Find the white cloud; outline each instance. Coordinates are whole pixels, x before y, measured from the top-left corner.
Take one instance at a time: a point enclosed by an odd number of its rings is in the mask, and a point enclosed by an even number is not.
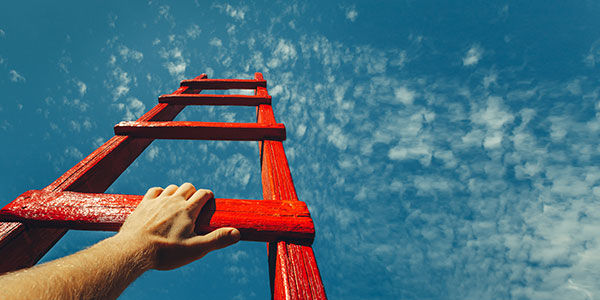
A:
[[[109,27],[114,28],[116,27],[116,22],[118,18],[118,16],[114,15],[112,15],[112,14],[108,16],[108,23]]]
[[[169,51],[161,50],[160,54],[163,59],[168,60],[164,64],[171,76],[178,80],[182,80],[187,67],[187,62],[184,58],[181,51],[177,46]]]
[[[159,148],[155,146],[150,146],[146,154],[146,158],[150,161],[152,161],[158,156],[159,152]]]
[[[273,68],[279,67],[283,63],[291,61],[294,62],[297,58],[297,53],[295,48],[291,41],[288,41],[283,39],[279,39],[278,43],[273,52],[273,57],[267,64],[268,67]]]
[[[218,38],[215,37],[210,40],[209,45],[217,47],[222,47],[222,41]]]
[[[190,38],[194,39],[196,38],[200,35],[201,31],[200,27],[196,24],[192,24],[186,31],[187,36]]]
[[[235,8],[232,6],[228,4],[224,7],[225,12],[231,17],[238,20],[244,20],[246,13],[248,9],[247,7],[241,7]]]
[[[586,65],[590,67],[594,67],[597,63],[600,63],[600,40],[598,40],[593,43],[588,51],[587,55],[585,56],[583,60]]]
[[[83,158],[83,154],[82,153],[78,148],[72,146],[68,146],[64,151],[65,155],[66,155],[76,160],[80,160]]]
[[[402,86],[394,89],[394,93],[396,100],[404,104],[405,105],[410,105],[413,103],[415,96],[416,95],[414,91],[410,90],[406,87]]]
[[[346,10],[346,18],[351,21],[354,22],[356,19],[358,15],[358,12],[357,12],[355,7],[354,6],[347,9]]]
[[[501,129],[504,125],[509,123],[513,121],[514,117],[506,108],[503,104],[502,98],[495,96],[491,96],[487,98],[487,102],[485,108],[482,108],[471,115],[471,120],[476,124],[484,125],[490,129],[496,130]]]
[[[343,53],[339,53],[340,57],[337,57],[336,60],[348,60],[352,62],[354,66],[354,70],[357,74],[366,69],[368,74],[377,74],[384,73],[390,60],[387,56],[385,52],[376,50],[370,46],[361,46],[356,48],[358,52],[353,56],[347,57],[343,57]],[[394,57],[393,61],[395,65],[402,64],[404,63],[404,59],[400,53],[400,57]]]
[[[497,73],[495,72],[491,72],[484,77],[483,82],[484,88],[489,88],[492,83],[495,84],[497,83],[497,78],[498,80]]]
[[[10,79],[13,82],[24,82],[26,81],[25,77],[24,77],[15,70],[11,70],[9,71]]]
[[[432,150],[430,146],[424,143],[420,143],[407,145],[401,142],[392,148],[388,152],[388,158],[392,160],[410,160],[414,159],[419,161],[423,166],[429,166],[432,156]]]
[[[83,82],[78,80],[76,83],[77,84],[80,96],[83,97],[85,94],[87,90],[87,85]]]
[[[342,128],[334,124],[332,124],[327,127],[327,140],[333,144],[336,147],[341,150],[345,150],[348,146],[349,141],[347,136],[343,133]]]
[[[567,91],[574,95],[580,95],[582,91],[581,82],[580,78],[579,80],[578,78],[567,83],[566,88]]]
[[[479,46],[475,45],[474,44],[467,52],[463,59],[463,65],[465,66],[469,66],[477,64],[481,58],[483,53],[483,51]]]
[[[112,75],[114,79],[116,82],[116,86],[113,90],[112,93],[115,100],[127,94],[130,90],[129,85],[131,82],[131,78],[128,73],[124,71],[119,68],[117,68],[113,70]]]
[[[131,59],[137,62],[141,62],[143,58],[143,53],[129,48],[125,46],[120,46],[119,49],[119,53],[124,61],[126,62],[130,59]]]
[[[123,119],[126,120],[134,120],[140,117],[145,111],[145,106],[139,99],[132,97],[128,98],[126,103],[118,103],[116,106],[117,109],[124,112]]]
[[[172,17],[170,14],[170,6],[167,5],[163,5],[159,7],[158,10],[159,17],[166,19],[166,20],[170,20]]]
[[[227,32],[230,36],[231,35],[235,34],[236,30],[236,25],[232,24],[228,24],[227,27]]]

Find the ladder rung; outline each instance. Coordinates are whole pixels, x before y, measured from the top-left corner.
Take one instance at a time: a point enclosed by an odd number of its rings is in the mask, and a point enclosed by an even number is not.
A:
[[[282,123],[270,124],[248,123],[212,122],[172,121],[166,122],[148,122],[124,121],[114,126],[115,135],[124,135],[142,138],[161,139],[182,139],[205,140],[226,140],[249,141],[274,140],[281,141],[286,139],[285,127]]]
[[[214,89],[218,90],[225,89],[255,89],[258,87],[266,87],[266,80],[252,80],[230,79],[192,79],[190,80],[182,80],[180,86],[187,86],[196,89]]]
[[[86,230],[98,230],[117,231],[127,217],[137,206],[144,196],[137,195],[103,194],[68,192],[47,192],[36,190],[32,190],[24,193],[0,211],[0,221],[14,221],[37,224],[42,226]],[[311,245],[314,238],[314,226],[307,207],[305,203],[300,201],[242,200],[238,199],[215,199],[207,203],[197,219],[195,231],[199,234],[204,234],[221,227],[234,227],[240,230],[242,240],[270,242],[278,240],[289,240]]]
[[[239,95],[226,95],[204,94],[182,94],[176,95],[170,94],[172,95],[162,95],[158,98],[160,103],[165,103],[183,105],[221,105],[244,106],[257,106],[263,104],[271,105],[271,96]]]

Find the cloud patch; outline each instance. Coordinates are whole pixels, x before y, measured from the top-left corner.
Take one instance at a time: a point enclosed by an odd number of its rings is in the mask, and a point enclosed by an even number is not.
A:
[[[20,74],[15,70],[10,70],[9,73],[9,77],[12,82],[24,82],[26,81],[25,77]]]
[[[355,7],[353,6],[348,8],[347,8],[345,12],[345,17],[352,22],[353,22],[357,19],[358,15],[358,13]]]
[[[483,50],[480,46],[474,45],[469,49],[465,55],[462,60],[464,66],[471,66],[476,65],[481,59],[483,54]]]
[[[183,57],[181,49],[178,47],[168,50],[161,50],[160,55],[166,61],[163,65],[168,71],[171,76],[178,80],[182,80],[185,72],[188,65],[187,61]]]

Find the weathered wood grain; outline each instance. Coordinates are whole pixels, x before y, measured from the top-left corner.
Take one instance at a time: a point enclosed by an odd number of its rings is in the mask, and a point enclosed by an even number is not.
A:
[[[229,79],[193,79],[191,80],[184,80],[180,83],[182,87],[184,86],[199,89],[217,90],[230,89],[255,89],[258,87],[266,87],[266,80],[259,80]]]
[[[286,136],[285,126],[281,124],[239,123],[217,122],[205,122],[185,121],[163,122],[147,122],[128,121],[118,123],[114,128],[115,134],[142,138],[163,139],[182,139],[205,140],[226,140],[247,141],[270,140],[285,140]]]
[[[327,299],[322,281],[316,262],[315,256],[311,247],[283,241],[268,243],[269,267],[272,293],[273,299],[279,300],[288,299]],[[263,198],[275,201],[282,199],[286,199],[294,201],[298,200],[282,141],[261,141],[259,145],[261,160],[261,174],[263,189]],[[261,124],[276,124],[272,106],[268,105],[259,105],[257,109],[257,121]],[[258,87],[255,94],[263,96],[268,94],[266,88]],[[263,80],[262,73],[255,73],[255,80]]]
[[[71,229],[117,231],[125,220],[137,206],[144,196],[137,195],[107,194],[91,193],[63,192],[48,192],[33,190],[26,192],[0,210],[0,221],[16,221],[40,226],[53,227],[61,227]],[[196,233],[205,234],[221,227],[234,227],[240,230],[243,240],[268,242],[266,241],[287,240],[310,245],[314,238],[314,226],[307,207],[305,203],[298,201],[273,201],[230,199],[223,199],[217,198],[208,202],[200,213],[196,223]]]
[[[256,106],[262,104],[271,104],[271,96],[241,95],[226,95],[204,94],[182,94],[180,95],[162,95],[158,98],[160,103],[167,103],[181,105],[199,105],[228,106]]]

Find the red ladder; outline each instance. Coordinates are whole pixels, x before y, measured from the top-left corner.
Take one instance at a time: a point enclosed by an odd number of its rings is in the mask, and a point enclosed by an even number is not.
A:
[[[44,189],[27,191],[0,210],[0,273],[32,266],[70,229],[101,230],[117,230],[141,200],[142,196],[103,193],[154,139],[185,139],[258,141],[259,147],[263,193],[263,200],[215,199],[203,208],[196,224],[196,233],[203,234],[220,227],[230,226],[240,229],[242,240],[267,242],[268,246],[270,282],[273,299],[327,299],[311,245],[315,234],[313,222],[305,202],[298,201],[282,142],[286,138],[285,125],[276,122],[264,79],[261,73],[255,73],[255,78],[249,80],[227,79],[209,79],[203,74],[191,80],[182,80],[180,88],[171,94],[159,96],[159,103],[136,121],[118,123],[114,129],[116,135]],[[186,122],[172,121],[186,105],[232,105],[257,107],[257,123]],[[255,95],[223,95],[199,94],[204,89],[255,89]]]

